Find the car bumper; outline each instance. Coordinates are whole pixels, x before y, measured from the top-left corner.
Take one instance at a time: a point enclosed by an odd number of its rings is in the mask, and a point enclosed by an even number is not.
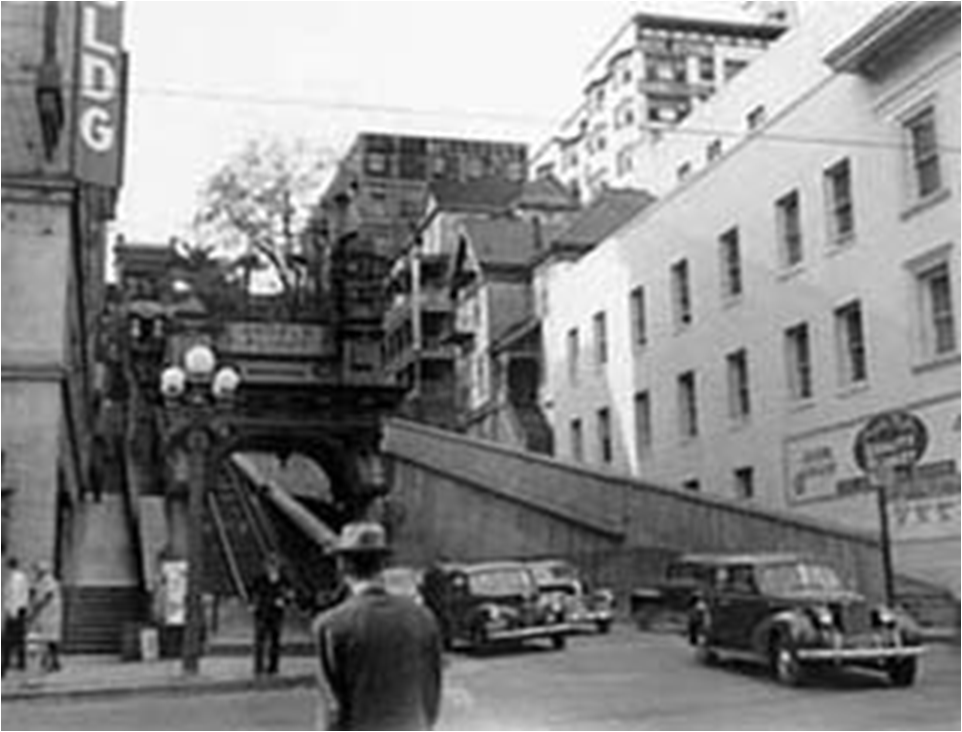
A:
[[[504,641],[523,640],[567,634],[571,632],[572,628],[569,624],[554,624],[543,626],[532,626],[520,628],[490,629],[487,630],[487,639],[494,642],[499,641]]]
[[[796,656],[800,662],[867,662],[897,659],[920,656],[924,651],[924,646],[894,646],[881,648],[800,648],[796,650]]]

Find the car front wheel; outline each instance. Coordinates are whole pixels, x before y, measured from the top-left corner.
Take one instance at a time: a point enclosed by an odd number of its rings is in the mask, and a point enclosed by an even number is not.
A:
[[[770,653],[770,661],[773,673],[777,681],[788,686],[797,686],[803,681],[803,669],[791,641],[783,636],[779,636],[772,642]]]
[[[892,662],[888,669],[888,674],[891,684],[896,687],[909,687],[916,681],[918,670],[918,663],[916,658],[905,658]]]
[[[564,650],[566,646],[567,642],[567,637],[563,634],[554,634],[551,639],[552,645],[555,650]]]
[[[597,629],[600,634],[606,634],[610,632],[611,626],[611,620],[605,619],[607,620],[600,620],[596,622]]]

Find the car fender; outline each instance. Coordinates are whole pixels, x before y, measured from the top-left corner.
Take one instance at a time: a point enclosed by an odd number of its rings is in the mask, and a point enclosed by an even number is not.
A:
[[[781,634],[789,638],[793,643],[804,644],[811,641],[816,635],[815,628],[809,616],[800,610],[791,609],[778,612],[768,617],[757,626],[752,634],[752,648],[761,655],[767,655],[773,640]]]

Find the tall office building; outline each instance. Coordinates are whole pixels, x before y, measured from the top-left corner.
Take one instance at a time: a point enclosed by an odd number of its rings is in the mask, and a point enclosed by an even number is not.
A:
[[[637,175],[639,148],[658,141],[661,131],[679,124],[696,107],[734,78],[784,33],[794,20],[793,3],[755,3],[740,16],[724,19],[714,19],[638,13],[623,25],[587,66],[582,84],[582,100],[572,114],[563,121],[556,135],[533,157],[532,166],[536,175],[553,174],[588,200],[604,185],[611,187],[646,187]]]

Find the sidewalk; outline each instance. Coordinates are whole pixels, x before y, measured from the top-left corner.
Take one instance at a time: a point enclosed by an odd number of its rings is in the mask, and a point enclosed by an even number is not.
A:
[[[2,683],[2,703],[39,701],[108,698],[127,696],[195,694],[286,689],[308,686],[314,683],[315,662],[311,656],[282,657],[280,674],[275,677],[253,678],[250,656],[233,656],[209,656],[202,658],[198,675],[189,677],[183,674],[180,660],[138,661],[124,662],[113,656],[65,656],[62,671],[45,675],[32,671],[25,672],[9,671]]]

